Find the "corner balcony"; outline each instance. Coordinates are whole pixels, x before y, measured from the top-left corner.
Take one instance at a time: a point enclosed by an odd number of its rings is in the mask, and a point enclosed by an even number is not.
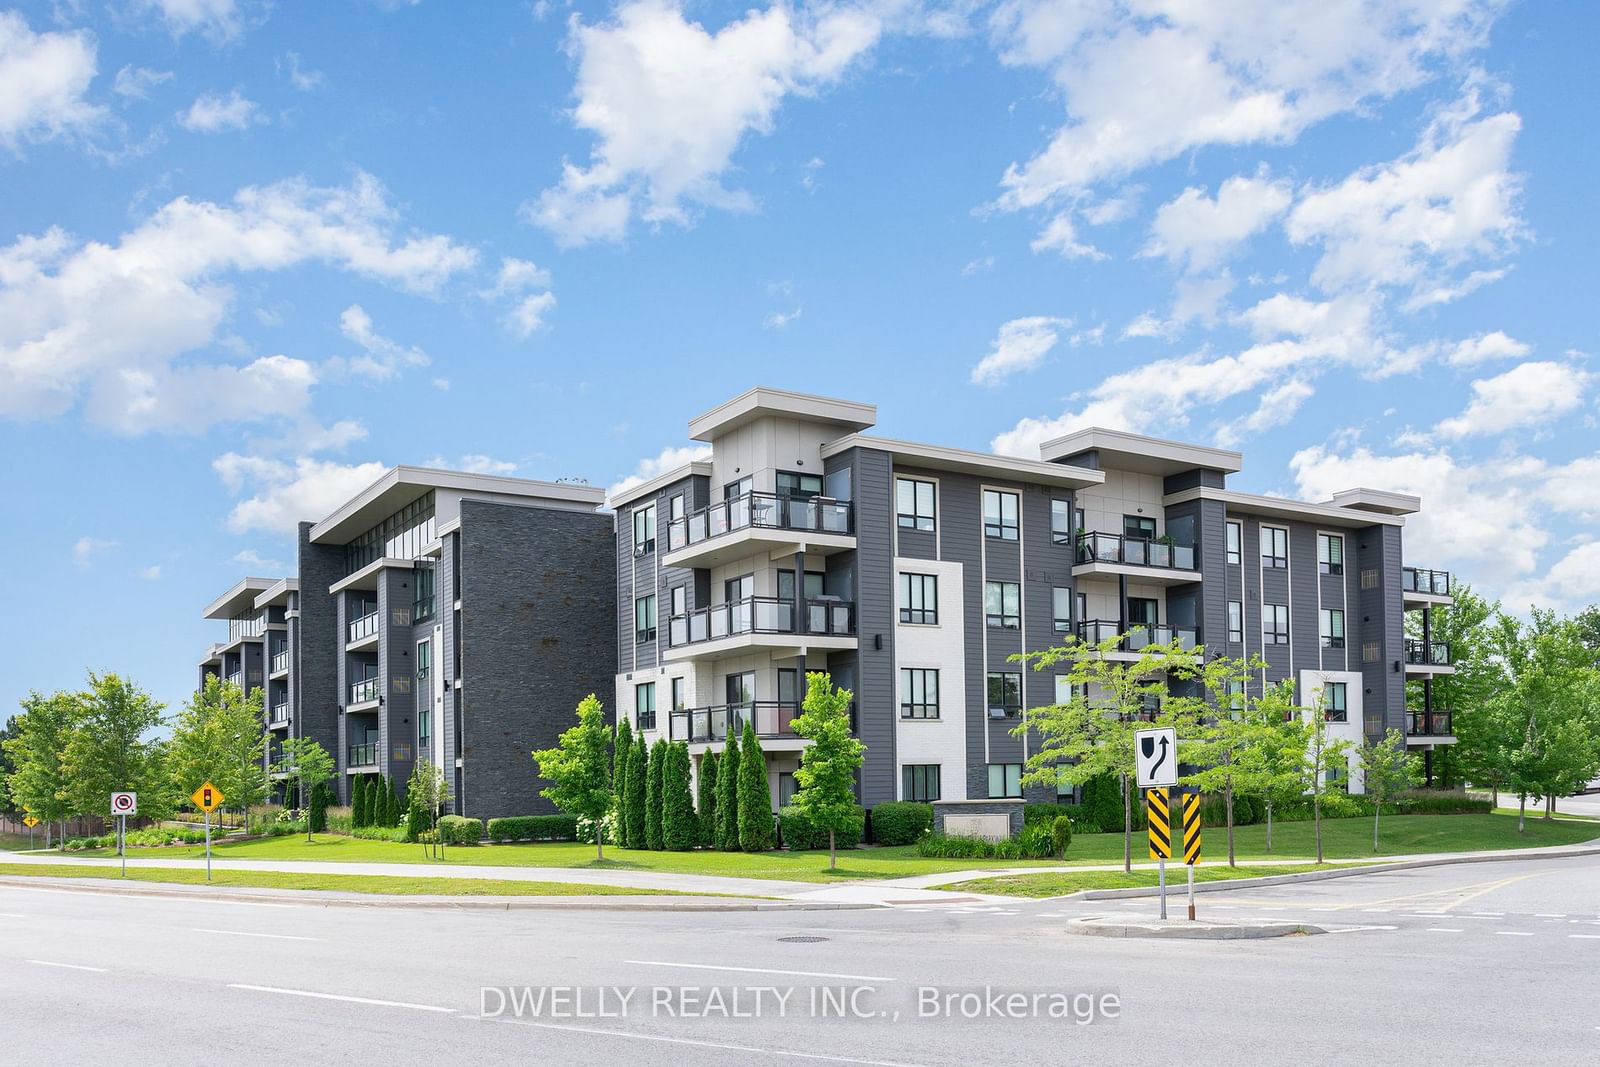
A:
[[[1449,644],[1443,641],[1428,641],[1408,639],[1404,641],[1403,651],[1406,674],[1415,675],[1454,674],[1455,668],[1451,662],[1451,652]]]
[[[290,656],[288,648],[284,648],[272,656],[270,664],[270,676],[275,678],[288,672],[290,665]]]
[[[1073,573],[1075,577],[1105,576],[1110,577],[1126,576],[1147,584],[1172,585],[1202,581],[1198,567],[1196,546],[1164,540],[1150,540],[1103,533],[1082,533],[1077,538]]]
[[[377,704],[380,700],[380,680],[377,676],[354,682],[350,688],[350,695],[347,709],[366,704]]]
[[[378,647],[379,639],[379,611],[375,610],[350,622],[347,626],[347,651]]]
[[[285,700],[272,706],[270,710],[268,725],[269,729],[278,729],[287,727],[289,719],[289,702]]]
[[[1407,718],[1406,743],[1415,745],[1456,744],[1451,711],[1436,710],[1431,712],[1419,711],[1408,712]]]
[[[791,655],[802,654],[808,649],[847,649],[856,647],[854,603],[828,598],[810,598],[797,607],[796,602],[763,596],[713,606],[668,620],[668,647],[662,657],[667,662],[696,658],[718,658],[750,651],[768,650]]]
[[[1200,643],[1200,632],[1194,628],[1158,624],[1154,625],[1132,624],[1123,627],[1115,620],[1085,620],[1077,624],[1074,632],[1082,642],[1093,645],[1120,636],[1122,640],[1115,651],[1108,654],[1110,659],[1136,661],[1150,645],[1176,644],[1182,651],[1193,651]]]
[[[852,504],[824,497],[795,498],[772,493],[754,492],[709,505],[667,525],[667,550],[661,561],[665,567],[710,568],[758,553],[773,555],[790,554],[804,547],[807,552],[825,555],[855,547]]]
[[[363,744],[350,746],[348,750],[348,757],[346,767],[347,773],[354,772],[369,772],[377,770],[378,764],[378,746],[375,741]]]
[[[688,709],[680,708],[669,711],[668,738],[673,741],[685,741],[691,744],[718,744],[726,741],[731,730],[735,737],[742,735],[745,723],[751,723],[759,739],[780,741],[791,740],[802,746],[808,742],[795,733],[792,722],[803,712],[797,703],[773,701],[753,701],[740,704],[730,704]],[[853,702],[850,708],[851,733],[855,734],[857,729],[856,708]]]
[[[1401,573],[1401,584],[1403,604],[1406,609],[1451,605],[1454,601],[1451,591],[1451,576],[1449,572],[1411,567],[1403,567]]]

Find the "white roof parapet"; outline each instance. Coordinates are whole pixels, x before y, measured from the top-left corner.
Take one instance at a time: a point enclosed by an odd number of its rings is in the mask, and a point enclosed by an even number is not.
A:
[[[1201,467],[1235,474],[1242,469],[1242,454],[1235,451],[1162,439],[1100,427],[1089,427],[1040,444],[1041,459],[1052,461],[1093,450],[1099,453],[1101,468],[1166,475]]]
[[[402,465],[393,468],[313,526],[309,537],[313,543],[345,543],[432,489],[444,489],[525,497],[530,500],[586,504],[598,509],[605,502],[605,491],[599,487],[425,468]]]
[[[245,577],[220,596],[207,605],[202,614],[202,618],[226,620],[244,611],[252,609],[255,605],[255,597],[274,585],[279,579],[256,577]]]
[[[610,509],[615,510],[639,498],[653,494],[668,485],[690,476],[697,475],[709,477],[713,474],[712,464],[708,461],[693,461],[675,469],[656,476],[618,493],[608,499],[607,505]]]
[[[288,593],[298,591],[298,579],[285,577],[278,580],[256,596],[252,606],[258,609],[263,608],[275,602],[286,599]]]
[[[784,417],[836,425],[845,432],[857,432],[874,426],[877,417],[875,405],[757,386],[690,420],[689,435],[693,440],[708,442],[725,433],[762,417]]]
[[[1421,508],[1421,497],[1409,494],[1361,487],[1335,493],[1330,505],[1335,506],[1400,516],[1418,513]]]
[[[1198,487],[1163,496],[1163,504],[1169,506],[1199,499],[1218,500],[1225,504],[1229,513],[1253,514],[1289,521],[1313,521],[1324,525],[1354,528],[1377,525],[1404,526],[1404,518],[1398,515],[1321,503],[1308,503],[1287,498],[1245,493],[1209,487]]]
[[[1082,488],[1103,484],[1103,472],[1068,465],[869,436],[856,433],[825,444],[820,453],[825,458],[855,447],[876,449],[915,460],[916,466],[1032,482],[1041,482],[1071,488]]]

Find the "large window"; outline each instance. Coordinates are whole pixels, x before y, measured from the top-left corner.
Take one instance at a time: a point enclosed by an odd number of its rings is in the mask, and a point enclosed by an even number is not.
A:
[[[1020,583],[996,581],[985,581],[985,612],[986,624],[990,627],[1012,629],[1020,629]]]
[[[1324,574],[1339,575],[1343,573],[1343,558],[1344,538],[1340,535],[1318,533],[1317,538],[1319,571]]]
[[[1283,528],[1263,526],[1260,529],[1260,543],[1262,563],[1264,567],[1275,568],[1286,568],[1288,564],[1288,531]]]
[[[776,477],[776,487],[778,495],[799,499],[807,499],[820,496],[822,492],[822,477],[818,475],[783,471],[778,471]]]
[[[1226,562],[1230,564],[1240,564],[1242,556],[1242,528],[1241,523],[1234,521],[1229,521],[1225,523],[1226,543]]]
[[[424,639],[416,644],[416,653],[418,740],[419,758],[426,758],[426,754],[431,754],[432,722],[432,689],[426,683],[431,673],[431,656],[432,644],[431,639]]]
[[[1072,590],[1062,587],[1054,587],[1052,593],[1053,631],[1057,633],[1066,633],[1072,631]]]
[[[900,573],[900,595],[899,618],[902,623],[931,625],[938,622],[937,577],[931,574]]]
[[[686,500],[684,494],[677,494],[670,499],[669,512],[670,520],[675,521],[681,520],[685,518],[686,510]]]
[[[899,528],[928,532],[935,531],[935,482],[906,478],[896,478],[896,498],[897,520]]]
[[[994,718],[1007,718],[1020,716],[1022,708],[1022,674],[1015,672],[992,672],[987,674],[987,703],[990,716]]]
[[[635,725],[642,730],[654,730],[656,726],[656,715],[655,682],[635,685]]]
[[[993,799],[1019,798],[1022,796],[1021,783],[1022,764],[1018,763],[992,764],[987,765],[988,775],[988,796]]]
[[[634,553],[637,555],[646,553],[654,549],[656,532],[655,509],[654,504],[637,508],[632,512],[633,522],[633,539]]]
[[[670,601],[670,611],[669,618],[678,618],[687,615],[687,586],[673,586],[669,591]]]
[[[351,574],[381,558],[416,559],[436,539],[435,500],[433,490],[429,491],[347,544],[346,551],[346,574]]]
[[[1227,601],[1227,610],[1228,641],[1232,643],[1243,643],[1242,601]]]
[[[753,490],[753,477],[747,476],[723,484],[724,500],[733,500],[750,494]]]
[[[1124,536],[1131,539],[1154,540],[1156,536],[1156,523],[1153,517],[1134,515],[1124,515]]]
[[[778,777],[778,795],[780,808],[789,806],[800,789],[797,780],[793,772],[779,772]]]
[[[1019,497],[1017,493],[985,489],[982,494],[984,532],[987,537],[1013,541],[1019,540]]]
[[[413,573],[414,586],[413,622],[417,622],[434,614],[436,610],[436,574],[434,560],[417,560]]]
[[[670,680],[670,694],[671,702],[669,707],[673,710],[681,710],[686,708],[686,679],[682,677],[675,677]]]
[[[1345,612],[1340,609],[1321,609],[1320,614],[1320,641],[1323,648],[1343,649],[1345,645]]]
[[[1263,643],[1269,645],[1278,644],[1285,645],[1289,644],[1289,613],[1286,605],[1264,604],[1263,609]]]
[[[936,719],[940,717],[938,690],[938,669],[903,668],[900,672],[900,714],[903,719]]]
[[[1346,722],[1348,718],[1347,693],[1347,682],[1328,682],[1324,684],[1322,699],[1326,722]]]
[[[940,800],[940,764],[917,764],[902,766],[902,800],[927,803]]]
[[[652,594],[643,597],[635,598],[635,612],[636,641],[641,642],[656,640],[657,617],[656,596]]]
[[[1070,544],[1074,541],[1073,508],[1068,500],[1053,499],[1051,503],[1052,539],[1055,544]]]

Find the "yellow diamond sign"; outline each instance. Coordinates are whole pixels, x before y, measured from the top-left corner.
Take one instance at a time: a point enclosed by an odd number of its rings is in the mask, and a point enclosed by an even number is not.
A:
[[[221,805],[225,799],[224,795],[214,786],[210,782],[206,782],[191,795],[191,800],[200,811],[209,813]]]
[[[23,822],[27,827],[31,828],[39,824],[40,820],[35,816],[30,813],[24,816]]]

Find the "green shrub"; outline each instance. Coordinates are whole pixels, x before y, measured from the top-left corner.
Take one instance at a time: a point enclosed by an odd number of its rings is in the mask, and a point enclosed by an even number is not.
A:
[[[661,850],[664,846],[664,792],[668,742],[663,738],[658,738],[650,748],[646,776],[645,809],[645,848],[652,850]]]
[[[778,810],[778,823],[781,845],[793,851],[805,851],[829,848],[828,832],[817,828],[803,811],[793,806],[785,806]],[[854,849],[860,844],[865,822],[865,809],[856,806],[856,815],[850,826],[835,833],[835,846],[839,849]]]
[[[964,835],[949,835],[935,831],[923,837],[916,842],[917,853],[922,857],[948,859],[983,859],[993,856],[994,843],[979,837]]]
[[[1063,816],[1071,817],[1081,813],[1081,806],[1073,804],[1055,803],[1026,803],[1023,810],[1024,826],[1036,822],[1041,821],[1052,824],[1056,818]]]
[[[438,840],[446,845],[469,846],[477,846],[483,836],[484,828],[483,820],[455,815],[445,815],[438,820],[437,829]]]
[[[642,849],[646,847],[646,787],[648,756],[643,733],[634,734],[632,753],[628,762],[626,832],[623,839],[627,848]]]
[[[702,847],[716,848],[717,828],[717,801],[718,797],[717,782],[719,758],[715,752],[708,750],[701,757],[697,782],[697,795],[698,842]]]
[[[353,813],[349,806],[330,806],[326,811],[327,829],[329,833],[349,835],[352,829]]]
[[[1037,821],[1033,826],[1025,828],[1020,838],[994,841],[972,836],[931,833],[918,840],[916,847],[919,855],[931,858],[954,859],[994,859],[1009,860],[1053,858],[1055,845],[1052,827]]]
[[[914,802],[886,802],[873,808],[871,814],[872,837],[876,843],[887,846],[906,845],[914,843],[933,828],[933,809],[931,804]]]
[[[1034,859],[1051,858],[1057,855],[1054,839],[1053,825],[1037,821],[1030,826],[1025,826],[1020,835],[1012,842],[998,842],[997,846],[1014,843],[1021,854],[1020,858],[1030,858]]]
[[[662,820],[662,841],[664,849],[674,851],[688,851],[696,846],[699,834],[699,825],[693,803],[690,762],[686,741],[668,743],[663,773]]]
[[[1474,798],[1458,792],[1431,790],[1414,790],[1400,794],[1396,799],[1396,805],[1400,813],[1437,815],[1456,814],[1490,814],[1493,809],[1493,802],[1489,799]]]
[[[352,834],[356,839],[377,840],[399,843],[403,843],[407,840],[405,827],[368,826],[355,828]],[[303,826],[299,832],[304,832]]]
[[[577,817],[569,815],[536,815],[532,816],[502,817],[489,820],[487,826],[489,838],[496,843],[515,841],[577,841]]]
[[[327,831],[327,810],[336,800],[330,787],[325,783],[318,783],[312,790],[308,815],[310,829],[314,833]]]
[[[1104,828],[1115,827],[1119,829],[1123,826],[1124,812],[1123,798],[1119,778],[1108,774],[1094,776],[1085,782],[1082,789],[1083,800],[1081,806],[1082,814]]]
[[[630,722],[625,714],[618,714],[613,741],[613,756],[612,785],[614,797],[613,810],[615,814],[615,843],[625,847],[631,847],[628,837],[629,818],[628,813],[629,794],[627,789],[629,761],[632,757],[633,733]]]
[[[739,847],[738,836],[738,796],[740,744],[737,737],[727,739],[719,759],[718,776],[717,820],[717,836],[716,847],[725,851],[737,851]]]
[[[763,752],[752,723],[747,720],[744,726],[742,747],[739,762],[738,801],[739,847],[746,852],[758,852],[770,850],[773,845],[773,816],[766,764]]]
[[[1069,816],[1063,815],[1055,818],[1050,824],[1055,857],[1063,858],[1071,842],[1073,834],[1072,820]]]

